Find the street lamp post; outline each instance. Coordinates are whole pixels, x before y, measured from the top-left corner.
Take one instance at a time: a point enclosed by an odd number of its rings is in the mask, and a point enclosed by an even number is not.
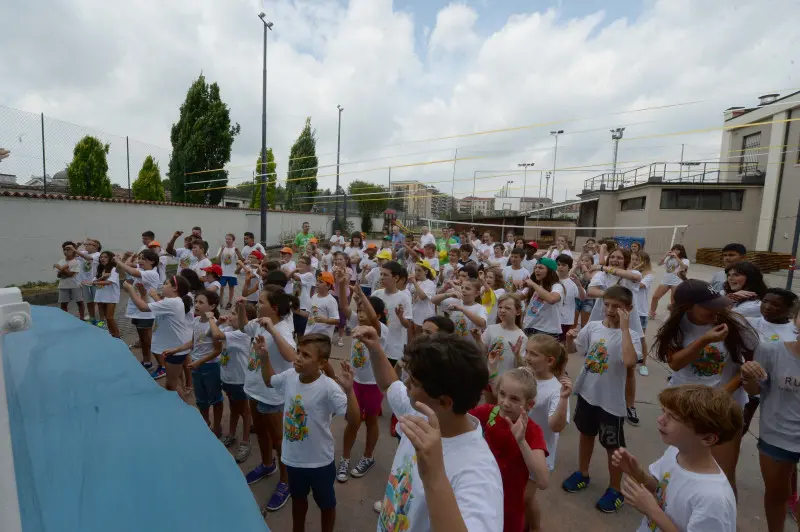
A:
[[[612,183],[616,182],[617,165],[618,155],[618,148],[619,142],[623,137],[623,133],[625,129],[624,127],[610,130],[614,144],[613,161],[612,179]]]
[[[527,175],[527,171],[529,167],[532,167],[536,164],[532,162],[528,162],[530,163],[518,163],[518,167],[523,167],[524,169],[524,176],[522,200],[524,200],[526,193]]]
[[[338,113],[338,123],[337,146],[336,180],[336,195],[337,197],[335,207],[335,212],[333,230],[339,228],[339,205],[340,201],[339,184],[340,147],[341,133],[341,119],[343,108],[341,105],[337,105]]]
[[[265,13],[261,12],[258,16],[261,20],[263,24],[263,58],[262,101],[262,135],[261,160],[260,213],[260,238],[262,245],[266,246],[267,232],[267,149],[267,38],[268,30],[272,31],[273,23],[265,19]]]
[[[553,162],[552,179],[553,177],[551,193],[549,197],[553,200],[555,180],[556,166],[557,155],[558,145],[558,139],[559,135],[563,134],[565,130],[553,130],[549,133],[555,137],[555,146]],[[547,188],[545,194],[547,197]]]
[[[506,182],[505,198],[506,197],[510,197],[509,194],[509,185],[514,183],[513,179]]]

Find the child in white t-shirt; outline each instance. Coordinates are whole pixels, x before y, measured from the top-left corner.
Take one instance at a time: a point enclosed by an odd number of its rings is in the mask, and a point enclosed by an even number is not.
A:
[[[353,389],[353,371],[348,362],[341,362],[342,372],[337,382],[323,373],[329,362],[331,343],[329,335],[312,333],[299,338],[297,356],[292,369],[276,374],[270,363],[270,356],[263,337],[256,337],[256,349],[261,359],[263,381],[284,399],[283,422],[283,446],[281,460],[287,467],[292,505],[293,526],[295,530],[303,530],[308,507],[307,495],[311,492],[321,512],[321,530],[330,531],[334,530],[336,499],[334,489],[336,472],[334,461],[334,441],[330,428],[333,415],[345,415],[348,423],[354,423],[360,416],[358,404]]]
[[[82,294],[79,281],[80,269],[80,263],[76,251],[76,247],[74,243],[69,241],[62,244],[62,252],[65,258],[54,264],[53,268],[57,270],[56,276],[59,280],[59,301],[61,310],[68,312],[68,306],[70,301],[75,301],[78,308],[80,319],[84,320],[84,306]]]
[[[225,246],[220,248],[217,255],[218,262],[221,267],[221,275],[219,280],[221,285],[220,296],[221,300],[224,304],[224,299],[225,287],[229,287],[228,301],[224,308],[231,310],[236,285],[238,284],[237,271],[237,262],[245,259],[235,244],[236,236],[232,233],[225,234]]]
[[[299,285],[299,309],[293,313],[294,330],[298,338],[305,334],[312,305],[312,298],[311,293],[317,283],[317,277],[312,268],[310,259],[306,256],[301,256],[297,262],[297,269],[292,273],[291,277],[295,285]]]
[[[522,307],[520,299],[516,296],[509,294],[504,294],[497,302],[498,323],[488,325],[481,335],[481,342],[487,353],[488,360],[494,362],[490,367],[490,381],[493,385],[484,391],[484,399],[487,404],[497,404],[497,398],[495,384],[500,376],[507,371],[522,365],[521,354],[525,335],[521,328],[521,317]]]
[[[100,252],[102,247],[99,241],[87,238],[83,243],[82,247],[75,250],[78,257],[80,268],[79,267],[78,281],[81,287],[83,300],[86,305],[91,323],[98,326],[98,322],[95,303],[96,288],[93,283],[99,262]]]
[[[151,295],[152,291],[157,291],[160,284],[157,269],[159,258],[155,252],[149,249],[145,249],[135,256],[136,264],[134,266],[134,256],[121,256],[116,258],[117,268],[121,273],[130,275],[132,279],[132,286],[148,304],[154,301]],[[131,318],[131,324],[136,328],[140,344],[143,366],[153,377],[158,376],[152,374],[152,357],[151,346],[154,320],[154,316],[151,312],[139,310],[130,298],[126,310],[126,317]]]
[[[558,280],[557,265],[555,260],[544,257],[534,267],[532,278],[526,280],[525,284],[532,289],[531,295],[523,321],[523,329],[528,336],[535,334],[548,334],[557,339],[562,335],[561,320],[561,306],[565,304],[565,291],[563,286]]]
[[[192,371],[192,380],[194,387],[196,405],[207,424],[219,439],[222,435],[223,396],[222,392],[219,356],[222,351],[222,343],[212,338],[209,320],[219,319],[219,296],[215,293],[205,291],[195,297],[194,308],[196,315],[193,324],[193,334],[189,366]]]
[[[456,248],[451,248],[448,252],[448,263],[443,266],[440,270],[439,283],[441,285],[452,280],[457,272],[462,267],[459,263],[459,250]]]
[[[483,305],[479,302],[481,283],[478,279],[467,278],[461,282],[460,288],[457,286],[444,293],[436,295],[433,299],[434,304],[442,303],[443,309],[455,325],[455,334],[470,340],[474,340],[472,333],[473,328],[482,331],[487,327],[488,313]]]
[[[285,291],[288,295],[292,295],[294,292],[294,283],[291,279],[291,276],[297,268],[295,261],[292,260],[294,252],[290,247],[285,247],[280,250],[280,268],[287,276],[288,280],[285,286]]]
[[[398,289],[398,285],[407,274],[404,268],[398,263],[394,261],[387,261],[381,266],[380,273],[383,288],[373,292],[374,296],[382,300],[386,307],[387,326],[389,333],[386,343],[388,356],[395,362],[403,358],[403,350],[408,341],[407,328],[403,325],[404,321],[409,322],[413,319],[411,295],[408,291]]]
[[[571,255],[562,253],[556,259],[559,281],[565,290],[564,304],[560,306],[559,310],[562,332],[561,339],[565,340],[566,331],[576,327],[576,310],[578,305],[582,302],[585,297],[585,291],[580,282],[571,272],[573,265],[573,259]]]
[[[569,400],[572,390],[572,382],[565,372],[567,361],[567,355],[563,346],[550,336],[541,334],[529,337],[525,349],[525,365],[533,372],[537,382],[537,392],[534,405],[528,412],[528,417],[542,429],[548,452],[547,461],[548,469],[553,472],[560,433],[565,429],[570,420],[569,411]],[[536,497],[537,485],[531,478],[526,487],[526,518],[532,530],[540,529],[541,513]]]
[[[120,279],[116,267],[116,262],[114,254],[109,251],[100,252],[99,265],[95,273],[95,278],[92,283],[96,287],[95,300],[98,306],[99,317],[102,320],[112,336],[116,338],[120,338],[120,332],[115,317],[116,307],[120,299]]]
[[[481,390],[488,384],[488,371],[485,359],[474,343],[454,334],[422,335],[409,345],[405,357],[408,386],[401,382],[380,344],[378,335],[374,328],[361,326],[354,331],[354,338],[361,340],[368,349],[377,384],[387,395],[388,403],[400,420],[398,428],[401,440],[393,461],[383,503],[377,506],[381,510],[378,530],[406,530],[429,531],[435,523],[445,523],[445,528],[485,532],[499,532],[503,530],[504,512],[502,481],[497,463],[483,436],[479,421],[467,413],[477,405]],[[431,397],[424,390],[437,390],[439,395]]]
[[[530,272],[521,265],[524,258],[524,251],[518,248],[511,251],[509,258],[509,264],[502,269],[505,292],[510,293],[518,293],[524,296],[527,295],[529,289],[525,286],[525,281],[530,278]]]
[[[212,279],[206,279],[206,269],[212,266],[211,260],[207,258],[208,245],[207,242],[200,240],[195,240],[192,245],[192,255],[195,259],[190,268],[196,272],[200,281],[203,282],[209,281]]]
[[[212,264],[211,266],[203,267],[202,270],[205,274],[205,278],[204,287],[206,291],[216,293],[222,300],[222,286],[220,282],[222,272],[222,268],[216,264]]]
[[[742,422],[740,409],[729,393],[701,385],[684,385],[663,390],[658,396],[663,412],[658,419],[658,430],[663,442],[669,446],[661,458],[651,464],[648,471],[641,467],[637,459],[623,447],[616,450],[612,457],[612,465],[626,474],[622,487],[626,502],[644,515],[637,532],[656,530],[735,532],[737,508],[734,493],[726,477],[710,451],[715,446],[728,441],[741,430]],[[786,514],[780,514],[781,527]]]
[[[578,333],[574,328],[567,333],[567,352],[584,356],[584,365],[575,383],[575,393],[578,398],[574,416],[575,424],[580,433],[579,450],[579,469],[562,483],[563,490],[572,493],[585,489],[589,483],[588,471],[596,436],[610,457],[616,449],[625,446],[624,427],[626,408],[624,391],[626,376],[629,368],[635,368],[641,348],[639,335],[632,330],[630,314],[633,310],[633,296],[630,290],[621,286],[611,286],[604,294],[603,305],[606,315],[605,320],[590,322]],[[595,506],[604,513],[615,513],[624,503],[621,487],[622,470],[609,466],[609,486]]]
[[[426,258],[417,263],[414,273],[409,282],[409,290],[411,294],[414,331],[415,336],[420,334],[422,323],[429,317],[435,315],[435,307],[431,299],[436,295],[436,286],[434,281],[436,278],[436,271]]]
[[[240,261],[238,265],[244,272],[245,279],[242,288],[242,297],[245,297],[246,301],[250,303],[257,304],[259,297],[259,292],[262,281],[261,282],[262,273],[260,264],[264,256],[257,250],[252,250],[245,262]]]
[[[331,293],[335,283],[334,276],[331,272],[322,272],[318,277],[316,285],[316,293],[311,297],[308,321],[305,333],[310,334],[317,333],[333,338],[334,328],[340,321],[339,308],[336,300]]]

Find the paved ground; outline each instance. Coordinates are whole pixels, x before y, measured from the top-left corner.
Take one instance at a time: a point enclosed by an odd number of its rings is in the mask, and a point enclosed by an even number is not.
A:
[[[550,489],[539,494],[541,506],[544,510],[543,530],[554,531],[581,529],[594,532],[636,530],[641,516],[627,505],[617,515],[605,515],[594,509],[594,504],[605,489],[608,477],[603,449],[597,445],[591,469],[592,483],[584,493],[567,494],[561,490],[560,484],[577,466],[578,433],[571,424],[562,434],[559,444],[555,470],[552,474]],[[382,497],[397,442],[388,435],[389,414],[381,420],[381,435],[375,455],[377,464],[367,476],[336,485],[338,505],[337,531],[358,531],[373,530],[377,520],[371,504]],[[665,385],[670,370],[656,361],[649,361],[649,377],[637,376],[637,408],[641,421],[640,427],[625,426],[628,447],[645,465],[660,457],[664,447],[654,426],[660,410],[656,396]],[[762,505],[763,488],[756,449],[757,414],[749,434],[744,438],[737,474],[739,490],[739,514],[738,531],[766,531]],[[266,518],[271,530],[282,531],[291,529],[291,510],[290,505]],[[251,486],[256,501],[262,505],[272,492],[277,481],[276,475]],[[690,272],[692,277],[708,280],[717,269],[701,265],[692,265]],[[240,466],[243,472],[248,471],[259,462],[256,440],[252,435],[251,442],[254,451],[249,460]],[[344,420],[336,419],[332,425],[339,459]],[[307,523],[311,531],[319,528],[319,513],[311,503]],[[120,323],[126,341],[133,342],[136,333],[122,317]],[[349,338],[342,348],[334,346],[333,358],[344,359],[349,355]],[[354,462],[363,450],[365,433],[363,427],[353,450]],[[570,375],[578,375],[582,361],[575,357],[568,364]],[[770,286],[784,286],[785,277],[767,275]],[[659,316],[663,318],[668,300],[664,298],[659,308]],[[647,335],[650,340],[660,324],[658,319]],[[120,304],[119,313],[124,315],[124,304]],[[386,403],[383,412],[390,412]],[[133,355],[140,356],[137,348]]]

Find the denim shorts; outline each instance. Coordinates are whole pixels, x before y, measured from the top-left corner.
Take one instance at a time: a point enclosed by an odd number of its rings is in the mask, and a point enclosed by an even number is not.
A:
[[[225,287],[226,286],[234,287],[238,285],[238,280],[236,276],[222,276],[219,281],[221,286]]]
[[[234,384],[222,382],[222,388],[225,393],[228,397],[230,401],[244,401],[248,400],[248,397],[244,391],[244,384]]]
[[[218,362],[208,362],[192,370],[193,386],[197,407],[202,410],[208,409],[209,407],[223,402],[222,388],[220,366]]]
[[[188,353],[180,355],[171,355],[164,358],[164,361],[169,364],[178,365],[183,365],[188,355]]]
[[[154,325],[155,320],[152,318],[131,318],[131,324],[137,329],[152,329]]]
[[[576,307],[578,311],[583,312],[591,312],[594,306],[596,300],[592,298],[587,298],[582,301],[577,300]]]
[[[306,499],[310,490],[318,507],[323,510],[336,508],[336,500],[334,486],[336,474],[336,469],[333,461],[328,465],[315,468],[302,468],[287,466],[288,480],[290,494],[293,499]]]
[[[647,315],[641,315],[639,316],[641,327],[643,332],[646,331],[649,319]]]
[[[257,405],[256,410],[257,408],[258,413],[263,414],[271,414],[282,413],[284,409],[284,404],[274,405],[270,405],[257,400],[256,399]]]
[[[562,333],[553,333],[541,331],[534,328],[525,328],[523,331],[526,336],[528,337],[539,334],[550,336],[560,342],[560,337]]]
[[[790,462],[797,464],[800,460],[800,453],[783,449],[765,442],[762,438],[758,438],[757,449],[766,456],[778,462]]]

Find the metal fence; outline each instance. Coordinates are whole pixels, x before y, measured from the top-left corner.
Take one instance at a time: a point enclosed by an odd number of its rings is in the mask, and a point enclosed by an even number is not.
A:
[[[0,147],[10,151],[10,155],[0,162],[0,186],[36,186],[45,188],[46,192],[66,191],[66,168],[72,160],[74,147],[84,136],[91,135],[109,145],[108,162],[108,175],[115,190],[114,195],[131,196],[130,186],[136,179],[146,157],[150,155],[159,163],[162,179],[166,178],[171,149],[143,142],[126,136],[122,136],[61,120],[41,114],[28,112],[0,105]]]

